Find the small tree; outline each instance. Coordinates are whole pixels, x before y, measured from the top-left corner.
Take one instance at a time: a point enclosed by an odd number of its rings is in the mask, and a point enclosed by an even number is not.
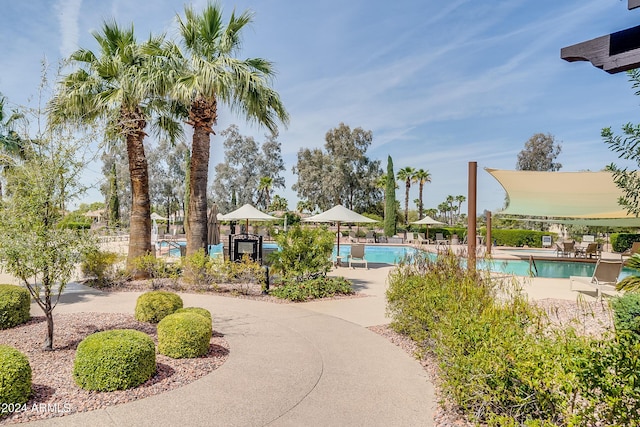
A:
[[[396,182],[393,168],[393,164],[391,156],[388,156],[387,172],[386,176],[385,199],[384,232],[387,237],[395,235],[396,231],[396,201],[395,194]]]
[[[13,166],[7,178],[8,196],[0,209],[0,258],[4,260],[4,268],[24,284],[44,313],[47,321],[47,332],[44,346],[45,350],[52,350],[54,326],[52,313],[62,293],[83,253],[95,247],[92,241],[79,231],[59,227],[64,213],[60,207],[84,190],[80,183],[80,172],[85,163],[76,159],[81,146],[70,138],[59,135],[49,135],[39,139],[37,144],[31,144],[29,153],[24,161]]]

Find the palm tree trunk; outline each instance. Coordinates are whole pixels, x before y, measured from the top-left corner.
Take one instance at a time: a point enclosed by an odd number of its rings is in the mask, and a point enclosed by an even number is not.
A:
[[[210,144],[209,132],[204,128],[195,126],[192,144],[192,154],[190,168],[190,190],[188,211],[189,223],[187,242],[187,256],[195,253],[201,248],[206,249],[207,227],[207,197],[206,197],[208,181],[209,152]]]
[[[127,268],[133,271],[134,264],[134,260],[139,257],[151,253],[151,229],[150,208],[149,187],[148,166],[143,143],[144,132],[140,132],[128,134],[126,139],[131,185],[132,199],[130,221],[130,232],[129,249],[127,261]],[[143,272],[136,272],[136,278],[145,278],[147,273]]]
[[[423,193],[424,183],[421,181],[419,184],[419,216],[418,220],[421,220],[423,217]]]
[[[405,204],[405,225],[408,225],[408,211],[409,199],[410,184],[408,180],[407,181],[406,185]]]

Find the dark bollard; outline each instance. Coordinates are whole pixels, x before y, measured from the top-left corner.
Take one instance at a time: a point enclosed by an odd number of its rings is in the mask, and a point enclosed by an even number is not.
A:
[[[266,265],[263,266],[263,267],[265,271],[265,287],[263,291],[263,294],[267,295],[270,287],[270,284],[269,267]]]

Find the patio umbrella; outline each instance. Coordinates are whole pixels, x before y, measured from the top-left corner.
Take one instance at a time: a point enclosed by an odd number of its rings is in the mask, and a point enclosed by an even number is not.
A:
[[[428,233],[429,225],[445,225],[444,223],[436,220],[427,215],[425,217],[418,221],[412,222],[412,224],[421,225],[425,225],[427,226],[427,230],[424,237],[428,239]]]
[[[207,237],[208,245],[216,245],[220,243],[220,232],[218,226],[218,212],[217,205],[214,203],[209,214],[208,221],[208,235]]]
[[[157,221],[166,221],[167,219],[168,218],[163,217],[155,212],[153,212],[150,217],[152,220]]]
[[[272,216],[262,212],[257,209],[250,204],[246,204],[236,210],[226,214],[222,216],[222,220],[231,221],[246,220],[246,230],[248,231],[249,220],[260,221],[268,221],[277,220],[278,218]]]
[[[340,250],[340,223],[373,223],[377,221],[359,214],[341,205],[337,205],[332,208],[322,213],[303,219],[306,222],[337,222],[337,256],[340,256],[339,248]]]

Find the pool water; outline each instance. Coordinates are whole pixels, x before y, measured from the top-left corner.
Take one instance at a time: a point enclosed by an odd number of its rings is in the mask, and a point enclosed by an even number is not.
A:
[[[595,268],[595,263],[575,262],[563,260],[556,261],[548,260],[534,260],[537,271],[536,277],[553,278],[568,278],[572,276],[592,276]],[[414,247],[404,246],[365,245],[365,257],[369,263],[397,264],[406,257],[415,256],[420,251]],[[478,260],[478,268],[492,271],[520,276],[530,276],[530,266],[527,260],[505,260],[495,259],[490,261]],[[349,244],[340,244],[340,254],[346,261],[351,249]],[[620,279],[635,274],[632,270],[623,267]],[[276,243],[263,243],[264,248],[277,248]],[[180,256],[177,248],[171,248],[171,255]],[[336,245],[333,246],[332,261],[336,256]],[[437,255],[433,253],[426,253],[433,260]]]

